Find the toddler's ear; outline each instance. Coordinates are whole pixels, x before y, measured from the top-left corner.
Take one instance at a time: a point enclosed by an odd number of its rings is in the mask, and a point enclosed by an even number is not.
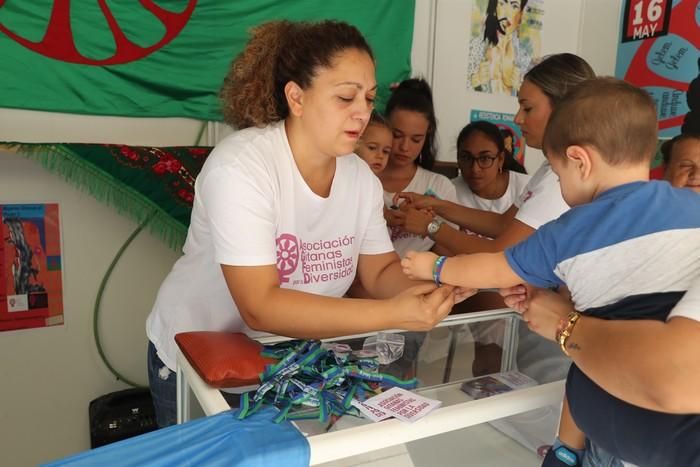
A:
[[[582,146],[572,145],[567,148],[565,152],[567,162],[574,165],[585,179],[587,178],[591,170],[593,159],[592,150]]]

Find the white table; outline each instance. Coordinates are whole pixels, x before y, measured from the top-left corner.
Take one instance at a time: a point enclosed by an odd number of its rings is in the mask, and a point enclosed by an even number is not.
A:
[[[311,448],[310,465],[320,464],[481,424],[548,405],[559,404],[562,399],[564,380],[558,381],[477,400],[473,400],[459,389],[463,378],[431,385],[415,390],[427,397],[441,400],[443,405],[422,419],[410,424],[393,418],[376,424],[361,420],[352,426],[324,433],[323,428],[317,421],[296,422],[300,430],[306,434]],[[189,392],[193,393],[207,416],[231,409],[219,390],[209,386],[203,381],[178,349],[177,360],[178,367],[177,378],[178,424],[189,420]],[[502,309],[459,315],[448,316],[438,327],[448,327],[451,336],[448,354],[453,353],[443,366],[455,366],[451,359],[459,363],[461,355],[455,355],[455,331],[460,325],[493,320],[504,320],[503,354],[501,364],[501,372],[513,369],[517,344],[516,326],[519,318],[513,310]],[[287,339],[275,336],[258,339],[263,343],[279,342]],[[364,336],[349,336],[335,341]]]

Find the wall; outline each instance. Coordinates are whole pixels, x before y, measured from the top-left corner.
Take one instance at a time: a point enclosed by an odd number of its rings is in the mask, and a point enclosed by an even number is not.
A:
[[[0,464],[11,466],[34,465],[89,448],[88,403],[95,397],[127,387],[115,379],[100,361],[92,336],[92,311],[100,281],[117,251],[137,225],[73,188],[35,163],[12,153],[0,152],[0,202],[56,202],[60,204],[63,236],[65,325],[57,327],[6,332],[0,335],[0,424]],[[130,379],[146,384],[144,323],[159,285],[178,255],[145,231],[139,235],[116,268],[105,292],[101,314],[101,326],[105,350],[114,365]],[[6,109],[0,109],[0,141],[45,142],[50,141],[95,142],[153,145],[186,145],[194,143],[200,128],[200,122],[184,119],[134,119],[69,115]],[[468,33],[456,15],[444,15],[452,8],[468,8],[470,3],[460,0],[417,0],[413,58],[415,74],[433,78],[443,140],[441,159],[453,158],[446,150],[456,135],[453,129],[462,124],[467,108],[453,105],[464,73],[454,67],[435,74],[449,57],[464,55]],[[546,50],[578,50],[601,73],[612,74],[621,0],[546,0],[553,10],[546,19],[552,27],[548,40],[556,37],[554,31],[566,32],[569,40],[556,44],[566,48]],[[222,125],[205,132],[203,143],[216,140],[227,131]],[[499,110],[512,112],[516,107],[515,101],[509,98],[496,104]],[[567,30],[579,31],[577,22],[582,19],[580,48]],[[433,39],[436,44],[436,54],[432,53]]]
[[[39,164],[9,152],[0,151],[0,202],[59,202],[61,216],[64,277],[64,326],[13,331],[0,334],[0,411],[0,464],[8,466],[34,465],[89,448],[88,403],[99,396],[128,386],[118,382],[101,361],[94,343],[92,329],[93,308],[100,281],[118,250],[138,225],[43,169]],[[112,364],[127,378],[145,385],[147,381],[145,361],[146,340],[144,323],[160,283],[180,255],[146,232],[142,232],[128,249],[116,267],[104,293],[100,316],[100,325],[103,346]],[[118,142],[136,144],[192,144],[200,130],[199,122],[182,119],[152,119],[144,120],[104,117],[91,117],[5,109],[0,109],[0,141],[27,141]]]

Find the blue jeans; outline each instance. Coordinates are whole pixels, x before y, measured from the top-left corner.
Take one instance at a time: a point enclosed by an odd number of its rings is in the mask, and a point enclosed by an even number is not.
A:
[[[582,467],[623,467],[622,461],[614,457],[600,447],[590,442],[590,440],[586,438],[585,445],[586,448],[582,464]]]
[[[165,365],[158,356],[155,346],[149,341],[147,356],[148,372],[149,384],[155,410],[157,425],[161,428],[176,424],[177,416],[176,373]]]

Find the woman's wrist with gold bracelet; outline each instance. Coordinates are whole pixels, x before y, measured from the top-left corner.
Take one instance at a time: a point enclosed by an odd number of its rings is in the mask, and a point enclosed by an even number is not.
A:
[[[561,319],[555,336],[557,341],[565,355],[571,357],[566,347],[568,339],[570,338],[581,316],[581,313],[577,311],[571,311],[566,319]]]

